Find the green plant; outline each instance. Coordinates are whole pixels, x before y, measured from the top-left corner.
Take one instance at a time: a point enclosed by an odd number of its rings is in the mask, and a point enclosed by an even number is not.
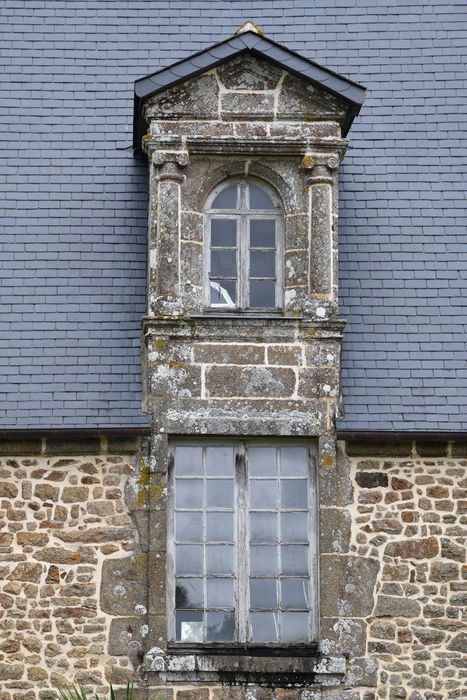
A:
[[[73,687],[65,691],[60,690],[60,695],[62,700],[93,700],[102,700],[95,692],[93,696],[88,696],[85,690],[80,686],[73,685]],[[125,696],[125,700],[132,700],[133,696],[133,688],[132,684],[128,683],[127,684]],[[111,683],[109,694],[109,700],[116,700],[114,690]]]

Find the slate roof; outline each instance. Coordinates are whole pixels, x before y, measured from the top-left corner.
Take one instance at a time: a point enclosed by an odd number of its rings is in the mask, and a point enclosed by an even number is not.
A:
[[[0,312],[0,359],[2,375],[0,422],[3,427],[145,426],[148,418],[140,411],[140,318],[144,314],[147,176],[145,164],[132,155],[132,109],[134,80],[185,58],[230,35],[246,18],[257,22],[269,38],[368,87],[368,97],[350,132],[351,144],[343,164],[340,206],[340,269],[342,314],[348,319],[343,356],[343,382],[346,416],[339,426],[346,429],[466,430],[467,386],[466,328],[467,254],[465,191],[467,110],[465,57],[467,40],[466,6],[461,0],[404,1],[344,0],[183,1],[125,0],[4,0],[2,6],[1,101],[2,177],[2,308]]]
[[[245,53],[267,60],[296,75],[307,82],[321,87],[343,99],[349,105],[342,128],[343,136],[346,136],[355,117],[359,112],[365,97],[365,88],[326,68],[295,53],[271,40],[252,31],[248,30],[209,47],[148,76],[141,78],[135,82],[134,122],[133,145],[135,155],[141,155],[141,139],[148,129],[141,113],[144,102],[152,96],[189,79],[201,73],[212,69],[224,61],[229,60]]]

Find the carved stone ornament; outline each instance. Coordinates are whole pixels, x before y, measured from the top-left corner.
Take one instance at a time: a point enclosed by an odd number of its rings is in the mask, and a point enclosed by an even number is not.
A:
[[[180,170],[189,164],[189,155],[188,151],[158,151],[153,152],[151,155],[151,162],[156,171],[155,180],[162,180],[167,179],[182,182],[185,177]]]

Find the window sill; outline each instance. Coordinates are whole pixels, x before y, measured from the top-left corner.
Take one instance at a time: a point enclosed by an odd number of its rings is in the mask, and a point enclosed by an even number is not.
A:
[[[318,655],[316,647],[300,647],[300,656],[296,647],[294,656],[284,653],[293,649],[256,648],[253,654],[251,648],[236,648],[233,654],[233,648],[219,648],[215,651],[211,648],[195,648],[191,647],[176,651],[172,649],[166,653],[156,647],[147,652],[141,669],[149,676],[150,681],[158,684],[173,683],[224,683],[238,685],[251,683],[277,687],[298,686],[302,687],[329,682],[331,678],[337,684],[341,682],[346,670],[345,657],[325,657]]]

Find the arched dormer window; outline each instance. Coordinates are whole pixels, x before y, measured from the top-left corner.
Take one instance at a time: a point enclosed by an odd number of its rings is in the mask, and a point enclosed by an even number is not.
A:
[[[262,310],[281,309],[283,305],[282,274],[282,211],[278,198],[268,187],[254,180],[243,179],[224,183],[217,187],[208,199],[206,210],[205,229],[205,279],[204,302],[206,307],[213,309]]]

